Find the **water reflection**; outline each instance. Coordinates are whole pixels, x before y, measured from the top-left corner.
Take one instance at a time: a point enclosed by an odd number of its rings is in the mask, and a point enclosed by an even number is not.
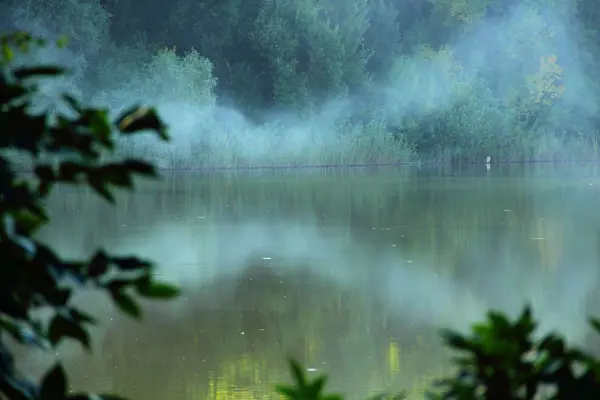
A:
[[[232,173],[166,173],[163,182],[143,184],[137,193],[120,195],[118,209],[111,209],[88,192],[61,188],[51,200],[52,215],[57,222],[41,235],[68,256],[87,255],[100,244],[120,251],[147,255],[160,263],[159,273],[183,286],[184,296],[171,304],[148,304],[145,320],[139,324],[117,315],[101,297],[86,296],[87,306],[102,314],[106,322],[96,335],[96,351],[90,357],[63,350],[77,388],[117,391],[134,398],[219,399],[277,398],[270,393],[274,382],[287,381],[286,356],[294,355],[317,372],[333,372],[332,388],[362,399],[367,392],[403,388],[417,396],[429,380],[449,370],[435,331],[441,325],[462,329],[492,306],[516,313],[524,301],[532,301],[546,328],[560,327],[572,340],[585,340],[584,315],[594,311],[598,281],[599,174],[596,167],[495,167],[489,171],[483,166],[465,170],[386,169],[283,171]]]

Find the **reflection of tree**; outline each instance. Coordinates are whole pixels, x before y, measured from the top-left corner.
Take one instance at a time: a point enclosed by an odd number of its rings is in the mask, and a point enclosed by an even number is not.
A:
[[[380,231],[375,241],[394,241],[398,248],[409,254],[431,254],[431,258],[427,260],[430,267],[445,270],[454,266],[457,273],[465,267],[470,271],[478,265],[485,267],[489,262],[504,259],[508,248],[513,252],[524,255],[533,264],[553,265],[559,260],[564,221],[553,220],[548,214],[547,205],[555,209],[552,216],[562,218],[561,203],[550,199],[545,188],[527,186],[531,181],[514,177],[509,184],[500,178],[494,180],[494,185],[477,177],[469,182],[468,178],[443,178],[433,181],[429,180],[427,189],[407,193],[399,212],[391,215],[401,214],[405,216],[405,223],[390,232]],[[548,245],[543,251],[539,242],[532,242],[531,237],[544,237]],[[557,184],[556,191],[562,190]]]
[[[582,209],[595,201],[588,188],[565,187],[565,182],[539,178],[545,171],[534,171],[530,176],[519,171],[512,178],[471,176],[467,170],[460,179],[443,172],[386,170],[370,173],[367,169],[350,173],[340,171],[269,173],[261,175],[195,174],[174,175],[157,186],[143,187],[138,195],[123,197],[119,215],[97,206],[96,200],[85,193],[61,192],[53,201],[53,215],[62,226],[46,233],[55,238],[72,231],[82,219],[94,228],[90,244],[110,240],[126,243],[167,220],[193,237],[189,245],[197,252],[214,264],[220,249],[231,250],[232,240],[222,232],[220,222],[230,222],[234,228],[252,218],[281,225],[306,221],[327,239],[332,233],[347,240],[350,255],[339,254],[353,273],[371,284],[374,293],[387,275],[386,268],[424,268],[459,282],[488,279],[490,268],[500,265],[516,277],[523,275],[523,268],[544,267],[546,271],[535,275],[540,281],[560,271],[573,256],[572,252],[594,247],[575,243],[583,238],[574,230],[592,226],[596,221],[584,212],[566,214],[564,193]],[[366,376],[374,389],[394,385],[406,387],[413,383],[411,376],[432,369],[430,359],[415,339],[423,327],[411,328],[390,313],[372,295],[316,277],[301,266],[272,269],[263,263],[246,268],[244,274],[225,277],[187,297],[184,305],[156,307],[139,326],[120,321],[107,336],[102,361],[94,365],[126,393],[139,397],[148,375],[152,377],[148,398],[191,390],[195,393],[223,393],[240,385],[256,394],[270,391],[272,381],[286,379],[285,356],[292,355],[323,372],[333,371],[333,387],[358,393],[364,390]],[[485,295],[486,285],[474,285],[474,296]],[[310,271],[325,271],[330,265],[312,265]],[[71,248],[85,232],[69,240]],[[435,342],[432,337],[422,337],[422,344]],[[166,343],[177,343],[167,350],[161,347]],[[157,217],[142,225],[149,215]],[[381,264],[375,257],[384,252]],[[413,264],[398,265],[412,259]],[[207,231],[196,230],[194,223]]]
[[[374,175],[364,171],[346,174],[340,171],[305,174],[287,174],[270,172],[265,176],[232,176],[225,174],[176,174],[149,188],[142,187],[139,193],[123,197],[119,215],[104,207],[98,207],[95,201],[87,196],[73,195],[66,202],[61,199],[52,210],[56,217],[75,226],[81,215],[72,210],[93,209],[99,231],[93,233],[100,236],[133,235],[140,233],[133,228],[149,214],[156,215],[153,223],[162,223],[161,218],[189,221],[200,216],[208,216],[208,223],[225,220],[235,221],[259,217],[264,220],[301,220],[345,232],[365,245],[396,244],[399,251],[435,255],[437,259],[428,260],[430,264],[448,266],[457,262],[479,236],[489,238],[489,244],[478,243],[488,247],[515,233],[535,229],[530,225],[540,214],[537,208],[539,201],[535,188],[529,188],[527,179],[515,178],[508,183],[499,178],[492,182],[481,178],[468,178],[404,176],[400,178],[392,170]],[[152,228],[144,222],[144,229]]]
[[[107,332],[101,352],[102,356],[94,366],[105,371],[90,376],[110,376],[115,390],[139,398],[185,397],[207,399],[269,398],[273,383],[287,380],[286,356],[293,356],[309,367],[317,368],[321,372],[333,372],[332,388],[363,397],[366,390],[381,390],[391,386],[404,385],[423,368],[430,369],[427,365],[418,365],[418,360],[425,357],[415,333],[387,315],[382,307],[365,294],[339,287],[298,268],[280,275],[265,265],[248,267],[243,275],[220,280],[210,287],[188,296],[178,315],[169,317],[167,306],[149,312],[139,327],[121,319]],[[365,378],[370,376],[370,388],[365,388]],[[390,362],[390,355],[395,352],[396,361]],[[76,376],[82,381],[88,381],[82,376]]]
[[[217,221],[235,221],[257,218],[266,221],[303,221],[320,226],[323,230],[332,229],[359,241],[364,246],[372,245],[378,247],[395,244],[398,252],[433,256],[426,262],[432,267],[447,270],[449,265],[472,267],[472,263],[464,263],[466,255],[475,247],[485,247],[489,253],[501,251],[497,244],[521,234],[536,236],[541,214],[539,207],[541,201],[548,202],[552,201],[535,187],[529,187],[530,179],[516,177],[511,180],[440,176],[436,177],[405,173],[399,178],[395,170],[384,170],[373,174],[367,171],[348,173],[341,171],[326,171],[307,173],[284,173],[268,172],[262,175],[239,176],[222,173],[204,174],[174,174],[157,185],[141,188],[139,192],[122,198],[118,215],[108,208],[98,206],[92,196],[69,194],[67,201],[57,197],[53,213],[65,223],[74,226],[79,224],[81,214],[72,210],[95,210],[89,219],[97,218],[95,236],[125,237],[139,234],[135,227],[149,214],[157,216],[149,223],[144,222],[145,231],[153,227],[147,223],[161,224],[164,219],[203,222],[213,224]],[[521,241],[522,251],[531,252],[539,243],[532,246]],[[543,223],[547,226],[556,224],[546,218]],[[207,220],[197,220],[199,216],[206,216]],[[77,238],[85,237],[87,233],[82,232]]]

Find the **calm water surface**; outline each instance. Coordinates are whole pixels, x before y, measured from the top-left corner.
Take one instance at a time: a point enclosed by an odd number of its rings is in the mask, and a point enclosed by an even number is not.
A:
[[[138,399],[270,399],[273,383],[288,382],[286,356],[299,358],[312,374],[332,373],[331,389],[358,398],[379,390],[404,389],[417,399],[427,382],[449,371],[444,350],[436,335],[441,325],[463,330],[492,306],[516,314],[525,301],[533,304],[544,329],[560,328],[575,342],[588,344],[592,341],[583,320],[599,304],[600,172],[599,166],[494,166],[457,170],[428,168],[227,172],[168,172],[161,182],[143,183],[135,194],[122,194],[114,210],[89,192],[60,188],[49,203],[54,224],[40,235],[69,256],[87,256],[100,244],[122,254],[135,253],[154,259],[163,278],[180,284],[184,296],[171,303],[146,303],[144,321],[137,323],[119,315],[100,294],[84,294],[85,307],[102,315],[102,325],[95,331],[94,352],[89,356],[69,345],[58,350],[74,380],[74,388],[116,392]],[[23,359],[34,374],[47,360],[33,354]]]

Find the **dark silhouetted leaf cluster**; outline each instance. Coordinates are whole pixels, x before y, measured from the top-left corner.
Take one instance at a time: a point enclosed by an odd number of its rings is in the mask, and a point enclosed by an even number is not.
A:
[[[532,400],[536,399],[555,400],[585,400],[600,399],[600,360],[593,356],[579,349],[567,346],[563,338],[553,332],[538,339],[534,337],[536,325],[529,307],[527,307],[515,321],[511,321],[500,312],[489,312],[487,322],[474,325],[468,337],[452,331],[444,331],[441,336],[449,347],[460,353],[452,362],[457,370],[453,376],[436,382],[425,397],[431,400]],[[294,379],[294,385],[279,387],[278,391],[290,400],[306,400],[339,399],[339,396],[327,396],[323,394],[325,378],[321,377],[312,382],[307,381],[302,369],[296,362],[291,361],[291,369]],[[404,399],[403,394],[390,397],[378,396],[372,399]],[[600,333],[600,321],[592,319],[591,323],[596,331]]]
[[[454,399],[531,400],[540,398],[547,399],[600,399],[600,360],[576,348],[569,347],[563,338],[553,332],[539,339],[533,338],[536,324],[532,316],[530,308],[526,307],[520,316],[512,323],[503,313],[489,312],[487,322],[474,325],[471,336],[467,337],[451,331],[444,331],[443,340],[452,348],[458,351],[462,354],[453,360],[458,369],[456,376],[438,382],[436,394],[431,395],[432,399]],[[592,320],[592,324],[596,330],[600,332],[598,321]]]
[[[294,360],[290,360],[290,368],[293,379],[293,385],[278,385],[276,389],[278,393],[291,400],[343,400],[343,396],[336,394],[325,394],[324,391],[327,380],[327,376],[322,376],[316,377],[313,381],[309,380],[304,371],[298,362]],[[379,394],[370,398],[369,400],[402,400],[406,397],[401,393],[396,395]]]
[[[133,257],[116,257],[100,249],[88,260],[64,260],[49,247],[35,239],[34,234],[49,221],[43,202],[57,183],[87,185],[108,201],[114,202],[114,188],[132,189],[135,176],[157,177],[154,166],[141,161],[130,159],[119,162],[103,163],[100,156],[115,149],[119,135],[130,135],[149,130],[156,132],[161,139],[168,140],[166,129],[153,108],[133,107],[112,123],[108,119],[108,110],[85,107],[69,94],[61,96],[70,109],[69,115],[32,111],[39,88],[39,79],[56,77],[66,72],[61,68],[53,66],[14,67],[14,59],[18,53],[46,44],[22,31],[1,37],[0,119],[0,268],[0,399],[82,399],[90,397],[85,394],[70,395],[64,369],[59,363],[45,376],[39,385],[24,378],[19,371],[4,339],[9,336],[21,344],[47,349],[55,347],[65,338],[73,339],[89,349],[90,342],[88,327],[96,321],[73,305],[70,298],[80,288],[94,288],[106,291],[121,311],[138,318],[142,314],[134,294],[149,298],[168,299],[178,295],[177,289],[154,280],[150,262]],[[34,177],[20,173],[8,156],[11,151],[30,153],[34,161]],[[57,156],[60,162],[52,164],[40,162],[42,155]],[[41,309],[52,311],[48,318],[37,318],[34,312]],[[63,158],[64,154],[75,155],[75,160]],[[100,398],[115,399],[119,397],[105,395]]]
[[[294,379],[294,386],[287,386],[281,385],[277,387],[277,391],[290,399],[299,400],[342,400],[341,396],[336,394],[326,395],[323,392],[325,384],[327,380],[326,376],[321,376],[312,381],[308,380],[301,366],[296,361],[292,360],[290,362],[291,371]]]

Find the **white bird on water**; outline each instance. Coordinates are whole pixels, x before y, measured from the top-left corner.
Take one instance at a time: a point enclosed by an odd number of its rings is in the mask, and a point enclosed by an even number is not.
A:
[[[486,158],[486,164],[489,164],[491,161],[491,157],[489,156],[487,157]]]

